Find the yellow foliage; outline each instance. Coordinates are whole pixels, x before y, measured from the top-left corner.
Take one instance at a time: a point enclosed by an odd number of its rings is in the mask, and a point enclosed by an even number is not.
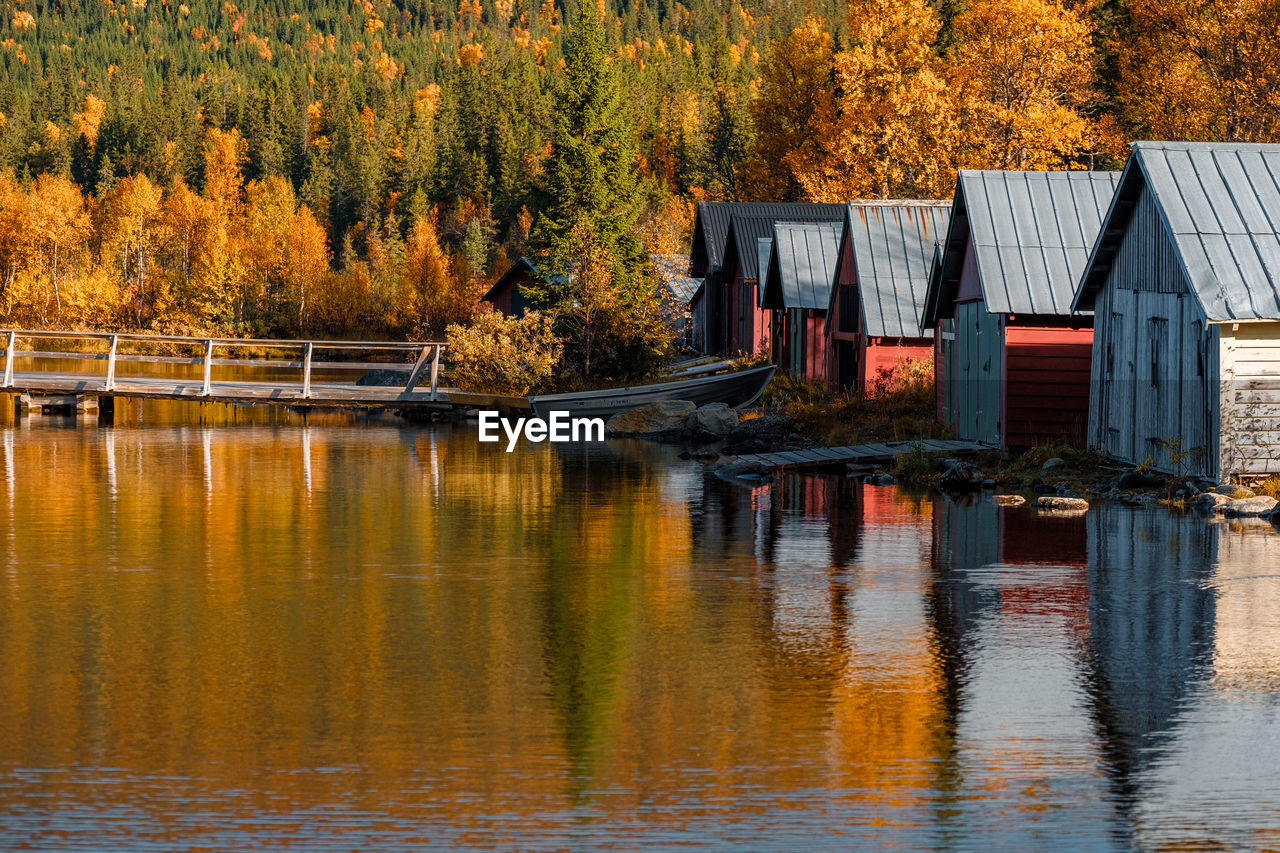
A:
[[[458,61],[463,68],[472,68],[479,64],[483,59],[484,53],[482,44],[469,43],[459,47],[458,52]]]
[[[835,106],[831,83],[834,43],[819,20],[811,18],[787,37],[776,43],[761,74],[760,96],[753,106],[758,145],[747,167],[748,180],[744,182],[755,198],[773,201],[796,200],[801,197],[801,183],[794,172],[795,167],[810,168],[821,159],[821,134],[835,124]]]
[[[241,168],[246,159],[246,146],[237,128],[225,132],[213,126],[206,133],[204,150],[205,156],[205,197],[210,201],[226,216],[234,215],[239,206],[242,186]]]
[[[510,394],[522,396],[549,386],[564,345],[555,335],[551,318],[536,312],[529,312],[521,318],[508,317],[498,312],[479,314],[470,326],[450,325],[447,330],[447,339],[450,380],[460,388],[470,391]]]
[[[834,56],[835,88],[840,93],[834,104],[814,113],[819,144],[812,149],[790,152],[785,158],[807,198],[817,201],[844,201],[854,198],[903,196],[927,197],[947,194],[952,177],[942,147],[951,123],[951,92],[932,48],[940,25],[932,8],[921,0],[853,0],[848,7],[849,48]]]
[[[1089,25],[1080,14],[1052,0],[971,0],[964,12],[953,21],[960,42],[951,75],[962,101],[962,119],[957,127],[963,132],[964,158],[969,164],[998,169],[1052,169],[1065,167],[1086,150],[1091,130],[1087,112],[1098,97]]]
[[[96,142],[105,107],[104,101],[93,94],[86,95],[83,109],[79,112],[73,114],[71,120],[74,131],[77,135],[83,134],[91,147]]]
[[[1134,0],[1127,6],[1132,19],[1132,34],[1114,48],[1121,60],[1121,103],[1124,117],[1139,129],[1139,138],[1204,139],[1274,143],[1280,134],[1280,8],[1270,0],[1211,0],[1193,5],[1175,0]]]

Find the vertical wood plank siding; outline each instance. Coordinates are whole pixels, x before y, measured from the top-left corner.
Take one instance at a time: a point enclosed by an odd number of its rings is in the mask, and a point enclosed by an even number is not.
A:
[[[954,327],[956,336],[951,361],[955,392],[955,429],[958,438],[1002,445],[1002,403],[1001,380],[1003,373],[1003,325],[999,317],[988,312],[983,302],[966,302],[956,305]]]
[[[1147,462],[1161,471],[1218,477],[1220,457],[1216,432],[1218,388],[1218,328],[1209,325],[1192,295],[1149,191],[1143,189],[1096,302],[1089,443],[1110,457],[1137,465]]]

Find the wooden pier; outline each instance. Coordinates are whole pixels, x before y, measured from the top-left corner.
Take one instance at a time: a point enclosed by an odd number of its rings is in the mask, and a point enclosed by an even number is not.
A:
[[[245,404],[270,404],[309,408],[351,408],[430,411],[486,405],[518,407],[522,400],[461,392],[439,386],[440,360],[445,344],[437,342],[314,341],[184,337],[180,336],[13,329],[0,331],[4,369],[0,392],[15,394],[29,406],[50,405],[62,407],[91,399],[138,398]],[[404,385],[364,385],[348,380],[320,380],[315,374],[374,370],[403,374]],[[120,366],[137,364],[157,366],[185,365],[198,368],[198,377],[169,377],[117,371]],[[102,371],[52,370],[50,361],[104,362]],[[244,375],[260,369],[265,378],[214,379],[214,368],[239,368]],[[18,349],[20,342],[47,341],[72,342],[78,349]],[[381,356],[386,361],[320,360],[319,354],[372,357]],[[191,351],[191,356],[157,354],[157,349],[169,352]],[[95,344],[106,351],[86,351],[86,343]],[[263,353],[283,353],[279,358],[262,357]],[[18,370],[18,360],[30,360]],[[294,372],[297,377],[279,378]]]
[[[819,466],[850,463],[870,463],[888,461],[900,456],[919,451],[923,453],[968,453],[995,450],[994,446],[975,441],[922,439],[905,442],[878,443],[848,446],[816,448],[795,451],[742,455],[735,458],[737,462],[755,463],[778,469]]]

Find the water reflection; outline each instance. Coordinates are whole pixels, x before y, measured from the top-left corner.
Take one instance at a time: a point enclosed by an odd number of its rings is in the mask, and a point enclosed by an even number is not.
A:
[[[604,846],[845,847],[892,841],[911,848],[1257,846],[1277,841],[1276,704],[1280,658],[1280,537],[1268,527],[1229,527],[1157,510],[1098,507],[1082,518],[1048,517],[979,500],[963,505],[835,477],[790,475],[754,490],[726,483],[653,443],[536,447],[512,454],[477,442],[468,427],[413,428],[332,416],[194,419],[145,408],[116,428],[53,428],[34,419],[3,429],[5,563],[0,589],[0,847],[241,847],[291,843],[309,849],[434,846],[540,849]]]

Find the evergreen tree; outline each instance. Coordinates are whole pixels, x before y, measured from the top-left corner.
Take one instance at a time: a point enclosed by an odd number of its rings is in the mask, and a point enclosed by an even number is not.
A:
[[[534,234],[545,275],[545,284],[550,285],[582,260],[574,254],[584,236],[590,238],[605,255],[614,286],[624,287],[636,280],[643,253],[634,227],[639,214],[639,193],[635,171],[635,130],[624,108],[618,77],[608,55],[602,22],[593,2],[582,5],[578,18],[564,45],[565,73],[556,93],[552,150],[547,170],[547,205]],[[554,285],[540,294],[547,302],[555,301]]]

